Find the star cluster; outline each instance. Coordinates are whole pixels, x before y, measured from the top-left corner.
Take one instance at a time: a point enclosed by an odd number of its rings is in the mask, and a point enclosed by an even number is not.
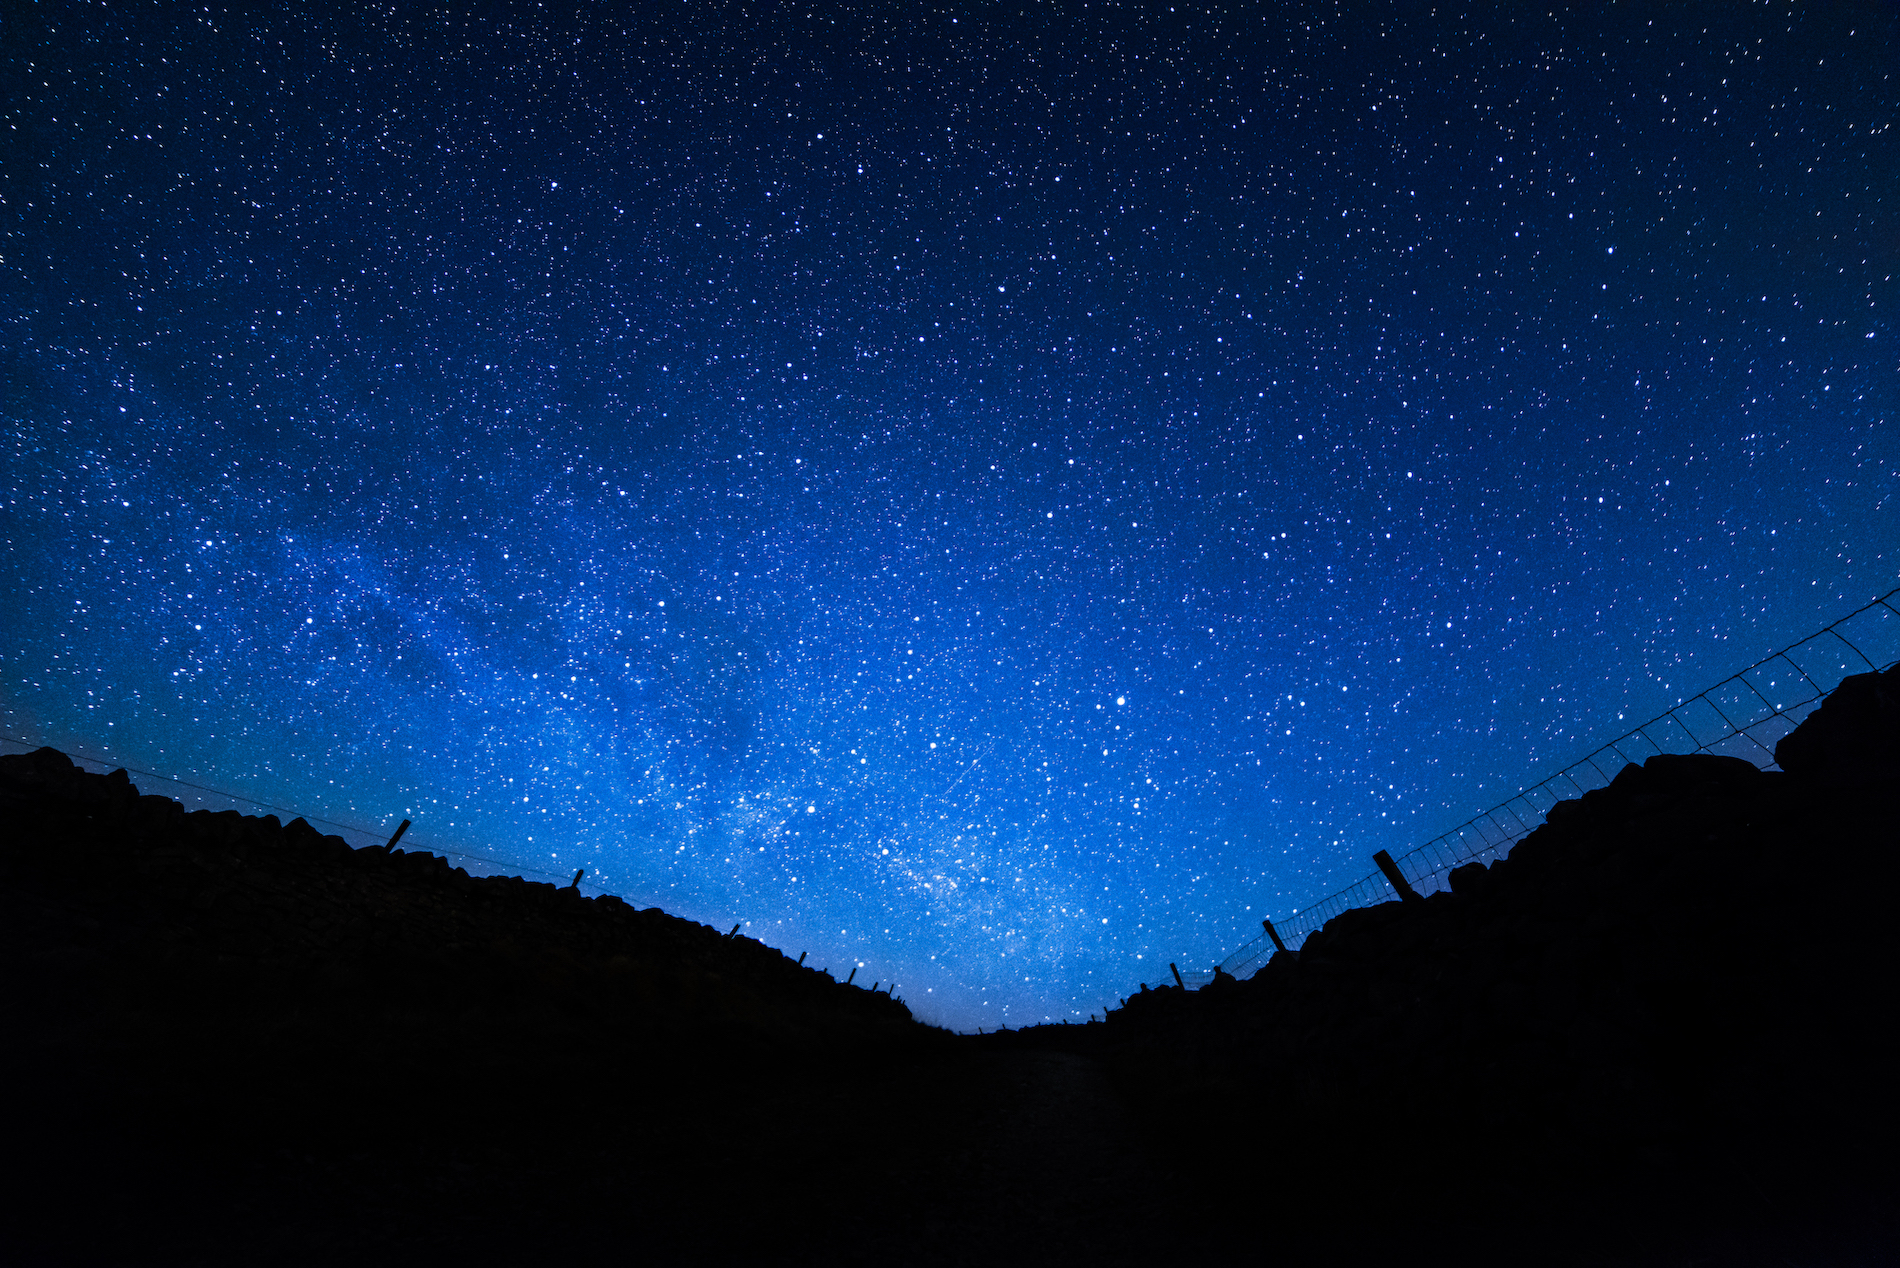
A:
[[[1365,875],[1374,849],[1403,850],[1894,583],[1899,20],[1885,5],[1219,6],[1156,3],[273,6],[269,11],[72,0],[33,6],[9,23],[0,197],[5,211],[4,724],[7,732],[375,828],[411,816],[417,845],[479,852],[755,936],[836,972],[889,983],[923,1018],[961,1028],[1084,1016],[1176,963],[1205,968],[1273,916]]]

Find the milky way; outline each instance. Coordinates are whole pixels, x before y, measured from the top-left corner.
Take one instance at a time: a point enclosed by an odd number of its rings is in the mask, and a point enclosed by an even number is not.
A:
[[[1888,5],[1625,5],[1602,9],[1033,4],[958,7],[701,4],[213,8],[42,2],[5,20],[4,731],[380,831],[413,817],[409,844],[478,853],[718,925],[896,989],[921,1017],[960,1028],[1084,1016],[1178,964],[1205,968],[1275,915],[1367,874],[1372,851],[1413,845],[1895,584],[1898,21]]]

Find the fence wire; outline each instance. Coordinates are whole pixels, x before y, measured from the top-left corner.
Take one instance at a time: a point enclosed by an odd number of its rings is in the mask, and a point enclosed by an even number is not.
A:
[[[1766,769],[1777,769],[1773,749],[1845,676],[1900,664],[1900,589],[1895,589],[1805,638],[1701,692],[1609,742],[1546,779],[1394,859],[1411,886],[1423,896],[1445,888],[1447,875],[1454,867],[1497,859],[1542,823],[1550,806],[1607,785],[1625,765],[1661,753],[1714,753],[1745,758]],[[1393,899],[1393,889],[1382,874],[1376,873],[1272,923],[1288,948],[1298,948],[1307,936],[1344,911]],[[1275,948],[1264,929],[1221,961],[1219,970],[1245,978],[1270,957]],[[1189,987],[1206,984],[1214,972],[1181,973]]]

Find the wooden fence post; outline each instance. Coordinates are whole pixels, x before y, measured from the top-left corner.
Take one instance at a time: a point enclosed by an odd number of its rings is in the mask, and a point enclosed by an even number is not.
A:
[[[579,884],[584,874],[585,868],[578,869],[569,885],[566,888],[570,890],[578,891]]]
[[[740,922],[735,924],[727,936],[729,938],[735,937],[744,922]]]
[[[802,951],[797,961],[798,965],[803,966],[808,952]]]
[[[1423,901],[1405,878],[1387,851],[1381,850],[1374,854],[1373,859],[1400,897],[1407,901]]]
[[[1177,984],[1184,992],[1186,989],[1184,981],[1178,969],[1174,963],[1170,962],[1169,966]]]
[[[847,979],[846,985],[850,985],[854,979],[857,966],[854,965]]]
[[[1269,919],[1263,919],[1262,923],[1265,931],[1278,951],[1283,952],[1288,950]]]
[[[411,820],[404,818],[384,848],[385,853],[391,853],[404,834],[411,825]]]

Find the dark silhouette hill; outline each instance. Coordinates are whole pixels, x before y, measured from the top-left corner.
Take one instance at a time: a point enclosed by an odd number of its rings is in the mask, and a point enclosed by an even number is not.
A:
[[[588,1190],[613,1181],[673,1198],[681,1176],[720,1169],[728,1155],[754,1148],[761,1121],[795,1122],[805,1109],[786,1093],[803,1085],[822,1098],[839,1073],[917,1057],[948,1037],[914,1022],[903,1003],[796,963],[776,950],[653,910],[511,877],[472,878],[430,853],[356,849],[299,821],[196,811],[137,790],[123,772],[96,776],[45,750],[0,759],[0,1005],[9,1021],[4,1057],[9,1086],[30,1090],[18,1132],[49,1160],[26,1159],[27,1210],[51,1211],[79,1196],[106,1204],[106,1225],[78,1213],[35,1230],[35,1254],[154,1262],[258,1254],[319,1259],[404,1244],[413,1252],[518,1241],[551,1210],[599,1202]],[[139,1215],[120,1221],[126,1197]]]
[[[1719,755],[1660,755],[1626,767],[1608,786],[1559,805],[1501,861],[1453,870],[1450,891],[1348,911],[1243,982],[1222,974],[1201,991],[1144,988],[1113,1011],[1099,1034],[1043,1027],[1007,1041],[1098,1052],[1115,1067],[1159,1155],[1203,1168],[1218,1205],[1256,1201],[1263,1186],[1299,1209],[1337,1211],[1341,1183],[1363,1190],[1347,1217],[1359,1237],[1380,1230],[1401,1241],[1421,1218],[1469,1246],[1495,1235],[1568,1228],[1588,1262],[1764,1262],[1895,1262],[1900,1250],[1894,1149],[1900,1120],[1900,905],[1900,668],[1849,678],[1777,748],[1778,773]]]
[[[655,911],[514,879],[470,879],[429,854],[354,849],[299,822],[195,813],[47,751],[0,759],[0,1054],[11,1099],[0,1253],[18,1263],[521,1262],[546,1258],[932,1264],[1249,1262],[1290,1255],[1324,1262],[1870,1264],[1895,1262],[1900,854],[1900,670],[1849,679],[1779,747],[1780,773],[1717,756],[1658,756],[1551,814],[1501,862],[1455,871],[1450,892],[1348,912],[1247,980],[1137,992],[1100,1023],[958,1037],[917,1024],[900,1003],[799,966],[775,950]]]

